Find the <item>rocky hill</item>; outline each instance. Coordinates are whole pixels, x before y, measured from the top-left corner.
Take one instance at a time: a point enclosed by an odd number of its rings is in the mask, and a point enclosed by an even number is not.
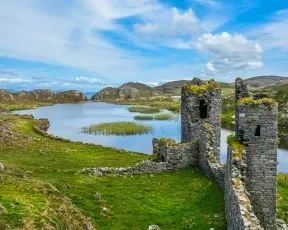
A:
[[[5,90],[0,90],[0,111],[19,109],[33,108],[41,105],[45,105],[59,103],[66,103],[75,102],[88,101],[88,98],[81,92],[76,90],[72,90],[63,92],[56,93],[50,90],[38,89],[31,92],[27,91],[21,91],[16,93],[12,93]]]
[[[142,97],[152,97],[158,95],[158,92],[151,87],[146,85],[142,83],[138,83],[130,82],[126,83],[121,86],[117,88],[109,87],[105,88],[97,93],[91,97],[91,100],[97,101],[114,100],[119,99],[123,100],[130,99],[136,99]]]
[[[73,90],[62,92],[56,93],[50,90],[40,89],[38,89],[31,92],[27,91],[22,91],[15,93],[9,93],[14,96],[15,99],[22,99],[31,101],[44,102],[60,103],[69,102],[87,101],[88,99],[83,93],[77,90]]]
[[[62,103],[65,102],[77,102],[86,101],[90,100],[80,91],[76,90],[72,90],[68,91],[62,92],[56,94],[56,97],[57,101]]]
[[[155,90],[160,93],[166,95],[181,95],[181,89],[183,85],[189,82],[188,80],[179,80],[181,81],[176,81],[168,82],[160,86],[154,87]]]
[[[91,100],[96,101],[97,101],[114,100],[118,98],[118,96],[117,91],[118,93],[118,88],[111,87],[107,87],[103,89],[95,94],[91,97]]]
[[[256,76],[258,77],[254,77],[247,79],[248,81],[248,87],[252,88],[256,88],[270,86],[282,84],[284,84],[288,83],[288,77],[272,76]]]

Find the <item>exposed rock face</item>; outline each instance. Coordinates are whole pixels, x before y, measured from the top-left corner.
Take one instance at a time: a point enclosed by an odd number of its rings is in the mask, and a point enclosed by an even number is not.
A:
[[[32,101],[41,102],[56,103],[75,102],[88,101],[88,99],[82,92],[77,90],[73,90],[57,93],[54,92],[50,90],[41,89],[37,89],[32,92],[26,91],[22,91],[15,93],[12,94],[6,91],[2,90],[0,90],[0,99],[3,103],[13,101],[25,100]]]
[[[36,101],[36,95],[32,92],[25,91],[21,91],[13,94],[15,95],[15,96],[19,98],[28,100],[32,101]]]
[[[288,79],[287,77],[273,76],[257,76],[259,77],[254,77],[247,79],[248,86],[252,88],[256,88],[270,86],[281,84],[286,84],[288,83]]]
[[[107,87],[102,90],[98,92],[91,97],[91,100],[96,101],[97,101],[114,100],[118,98],[118,93],[117,95],[118,88],[111,87]]]
[[[136,99],[142,97],[150,97],[158,95],[158,93],[152,88],[142,83],[136,83],[130,82],[124,84],[118,88],[109,87],[105,88],[97,93],[91,97],[91,100],[97,101],[114,100],[119,99],[123,100],[130,99]]]
[[[0,101],[5,102],[10,102],[15,101],[15,97],[9,92],[5,90],[1,90],[0,88]]]
[[[75,90],[71,90],[69,91],[61,92],[56,94],[56,98],[58,102],[70,102],[68,101],[75,102],[88,101],[88,99],[81,91]]]
[[[54,91],[42,89],[38,89],[33,91],[34,95],[35,95],[36,101],[51,102],[57,101],[56,98],[56,93],[52,92]]]
[[[140,97],[140,93],[138,89],[137,88],[129,87],[131,86],[127,86],[123,85],[125,86],[121,86],[118,91],[119,98],[123,100],[124,99],[135,99]]]
[[[146,85],[141,83],[137,83],[129,82],[130,83],[126,83],[119,87],[118,92],[118,97],[121,99],[135,99],[141,97],[151,97],[155,95],[156,95],[152,88]]]

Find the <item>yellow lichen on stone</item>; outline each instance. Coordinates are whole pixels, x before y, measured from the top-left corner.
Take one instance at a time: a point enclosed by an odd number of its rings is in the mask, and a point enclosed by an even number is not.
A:
[[[187,92],[197,95],[200,95],[205,93],[210,90],[217,89],[215,88],[220,88],[220,85],[214,80],[209,80],[211,81],[206,81],[201,85],[196,85],[189,83],[185,84],[184,87]]]
[[[246,97],[241,99],[236,103],[240,104],[249,105],[258,105],[262,104],[270,106],[272,106],[276,104],[276,101],[274,99],[270,98],[265,98],[254,100],[253,97]]]
[[[229,135],[227,138],[227,142],[228,144],[234,152],[233,157],[234,158],[242,158],[244,155],[245,147],[244,145],[239,143],[234,135]]]

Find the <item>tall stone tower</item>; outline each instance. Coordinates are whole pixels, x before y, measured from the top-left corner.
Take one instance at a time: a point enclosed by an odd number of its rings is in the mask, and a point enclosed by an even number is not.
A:
[[[255,214],[260,221],[262,227],[266,230],[276,230],[276,213],[277,191],[277,143],[278,107],[276,102],[272,99],[266,98],[262,98],[256,95],[253,97],[249,97],[247,89],[241,79],[236,79],[236,114],[235,118],[236,130],[236,139],[245,146],[245,155],[243,160],[246,164],[245,177],[244,183],[247,191]],[[238,87],[241,90],[237,90],[237,86],[242,85],[242,89]],[[243,90],[243,84],[244,86],[244,93]]]
[[[213,131],[215,137],[214,141],[215,154],[219,156],[220,150],[221,117],[221,91],[220,87],[215,80],[203,81],[199,79],[195,78],[192,81],[186,84],[182,87],[181,96],[181,140],[183,143],[188,142],[199,139],[204,124],[209,124]]]

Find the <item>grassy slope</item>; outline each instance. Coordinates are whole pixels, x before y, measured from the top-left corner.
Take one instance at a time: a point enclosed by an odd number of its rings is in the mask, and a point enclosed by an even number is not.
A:
[[[197,169],[192,169],[149,175],[141,175],[122,177],[100,177],[96,178],[78,173],[85,167],[92,167],[109,166],[116,167],[132,165],[149,157],[145,155],[116,150],[112,148],[74,143],[69,143],[46,139],[35,133],[32,126],[37,121],[21,119],[15,116],[7,115],[1,116],[1,120],[6,119],[5,123],[9,122],[15,131],[39,138],[39,140],[20,139],[16,140],[6,140],[0,146],[0,161],[7,167],[22,173],[28,173],[33,181],[27,188],[32,187],[35,179],[51,183],[63,194],[68,196],[72,201],[85,215],[90,217],[98,229],[147,229],[150,224],[157,224],[163,229],[208,229],[213,227],[217,229],[226,229],[223,194],[216,184],[205,177]],[[29,193],[29,189],[24,193],[15,192],[15,186],[9,184],[4,176],[6,187],[4,193],[1,189],[0,203],[7,205],[12,201],[17,201],[26,198],[25,209],[13,209],[14,215],[20,220],[18,224],[21,225],[21,218],[26,215],[28,204],[34,205],[34,213],[44,213],[42,203],[47,201],[47,197],[40,196],[34,200],[29,201],[29,197],[34,197],[34,192]],[[58,219],[58,224],[65,224],[65,217],[58,216],[45,220],[52,225],[55,218]],[[96,192],[100,192],[103,198],[99,201],[93,198]],[[30,222],[37,221],[36,214],[30,217]],[[14,179],[17,184],[19,182],[16,175]],[[12,222],[9,216],[8,221]]]

